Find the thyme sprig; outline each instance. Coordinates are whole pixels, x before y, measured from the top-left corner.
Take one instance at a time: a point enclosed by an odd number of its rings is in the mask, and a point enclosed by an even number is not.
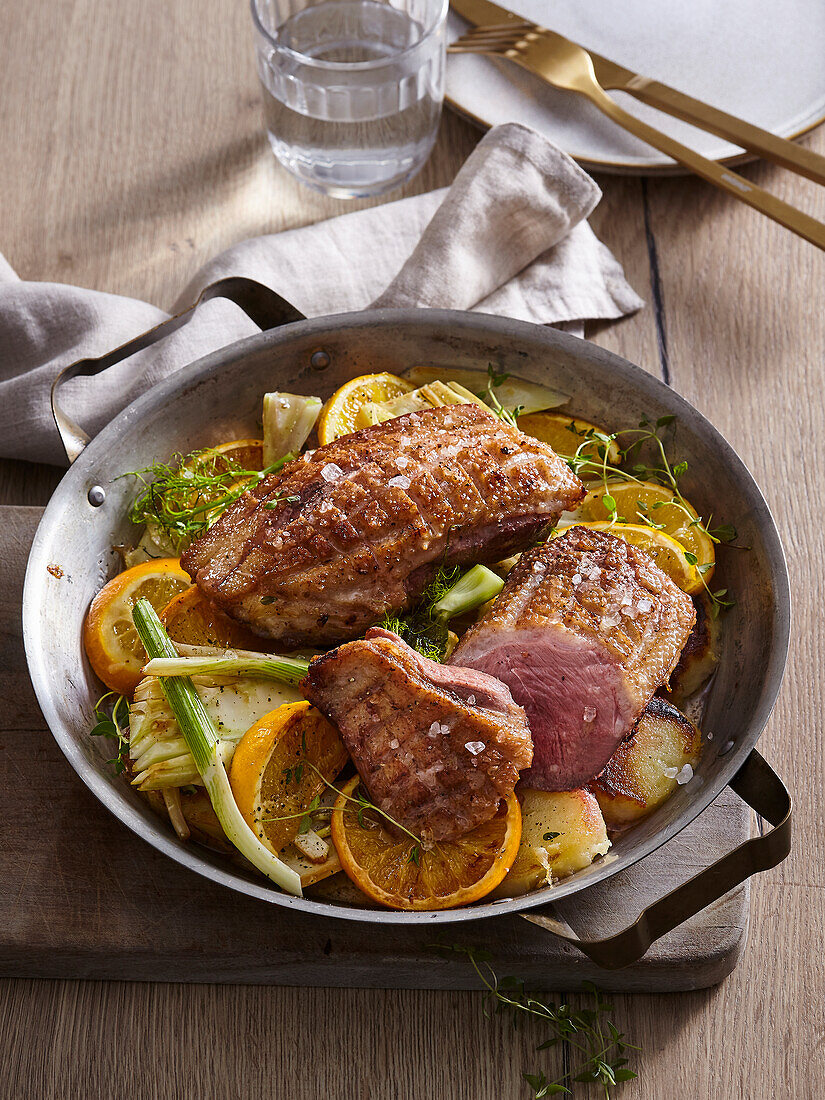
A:
[[[99,698],[94,707],[95,724],[90,731],[90,736],[101,736],[117,742],[117,750],[115,756],[106,762],[113,765],[115,774],[122,774],[128,766],[129,754],[129,705],[126,697],[111,690]],[[107,700],[114,699],[113,703],[107,706]]]
[[[507,408],[502,405],[495,391],[509,378],[509,373],[497,372],[493,363],[488,363],[488,379],[485,391],[477,395],[487,403],[498,418],[513,427],[517,427],[517,420],[523,409],[523,406],[516,406],[512,408]]]
[[[123,475],[138,478],[144,486],[133,503],[128,516],[134,525],[146,524],[165,535],[176,552],[182,551],[191,540],[211,526],[222,513],[247,490],[259,483],[264,477],[281,469],[293,456],[287,455],[260,471],[245,469],[229,456],[209,448],[186,455],[176,454],[167,462],[157,462],[146,468]]]
[[[574,1010],[566,1001],[558,1005],[527,992],[523,981],[513,977],[499,978],[493,968],[491,952],[470,946],[435,944],[434,949],[446,956],[456,954],[466,956],[485,988],[485,1016],[509,1013],[515,1028],[526,1017],[532,1016],[543,1021],[550,1029],[550,1037],[537,1046],[536,1050],[545,1050],[563,1042],[579,1055],[577,1064],[559,1078],[549,1081],[544,1071],[521,1074],[531,1089],[534,1100],[563,1093],[570,1094],[574,1083],[600,1084],[607,1099],[616,1086],[637,1076],[628,1066],[625,1051],[641,1049],[627,1042],[612,1020],[606,1018],[613,1010],[593,983],[583,983],[594,1002],[593,1006]]]
[[[368,811],[376,813],[415,842],[407,861],[419,865],[422,843],[421,838],[364,796],[356,787],[354,795],[349,795],[327,779],[317,767],[309,759],[305,759],[305,763],[321,780],[330,791],[359,807],[357,813],[357,819],[360,827],[364,828],[364,813]],[[282,815],[274,815],[263,817],[263,821],[279,821],[300,818],[298,833],[300,835],[310,830],[314,817],[321,814],[333,814],[334,807],[320,805],[320,796],[316,795],[305,811]]]
[[[573,454],[561,454],[576,474],[595,474],[602,482],[603,492],[601,499],[611,523],[639,522],[656,530],[662,530],[666,525],[655,521],[655,511],[666,506],[675,507],[685,515],[689,527],[697,528],[716,544],[724,543],[732,545],[737,537],[736,528],[729,523],[711,527],[712,516],[706,521],[696,515],[681,491],[679,481],[688,470],[688,462],[683,460],[671,465],[660,432],[675,421],[675,415],[666,414],[654,421],[644,415],[636,429],[623,429],[609,434],[594,428],[579,430],[571,420],[568,430],[581,439]],[[672,491],[671,501],[655,501],[650,507],[643,501],[638,501],[635,517],[627,518],[618,514],[616,501],[610,490],[617,480],[639,484],[652,481]],[[696,569],[711,603],[711,612],[715,617],[722,609],[734,606],[726,588],[711,590],[704,576],[712,567],[711,563],[700,563],[696,555],[685,548],[683,552],[687,562]],[[645,446],[652,447],[657,461],[646,463],[640,460]],[[618,465],[609,461],[610,447],[614,443],[619,447],[620,457]]]

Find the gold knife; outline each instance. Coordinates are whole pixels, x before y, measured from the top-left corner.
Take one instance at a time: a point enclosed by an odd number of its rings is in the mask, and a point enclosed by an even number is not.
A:
[[[623,109],[609,96],[596,76],[594,59],[584,48],[556,33],[525,20],[488,0],[453,0],[453,7],[460,15],[478,25],[447,48],[453,53],[473,53],[504,57],[515,62],[555,87],[584,96],[613,121],[649,145],[660,150],[710,183],[789,229],[825,251],[825,225],[751,182],[724,165],[703,156]],[[816,155],[752,127],[769,140],[771,148],[777,140],[783,147],[783,164],[799,172],[798,154],[809,152],[804,174],[818,180],[822,178]],[[655,84],[615,66],[614,70],[629,76],[621,87],[628,91],[657,91]],[[741,121],[726,115],[740,128]],[[691,107],[693,121],[697,118],[695,108]],[[759,141],[763,150],[768,150],[765,141]],[[700,109],[706,106],[692,100]]]
[[[825,184],[825,157],[693,98],[662,83],[637,74],[589,50],[598,83],[606,89],[623,91],[654,107],[725,139],[745,149],[821,184]],[[451,6],[456,13],[477,26],[516,24],[527,24],[531,22],[488,0],[451,0]],[[534,30],[542,29],[532,23]],[[558,39],[563,37],[552,32]]]

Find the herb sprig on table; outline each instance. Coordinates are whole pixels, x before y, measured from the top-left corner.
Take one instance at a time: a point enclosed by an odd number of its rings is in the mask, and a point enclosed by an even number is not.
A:
[[[510,1014],[514,1027],[531,1016],[544,1022],[550,1030],[550,1036],[535,1049],[541,1051],[566,1042],[575,1056],[575,1065],[559,1078],[548,1080],[544,1071],[523,1074],[535,1100],[554,1095],[571,1093],[575,1083],[601,1084],[605,1097],[611,1097],[611,1090],[623,1082],[636,1078],[637,1074],[629,1068],[625,1052],[641,1049],[625,1041],[624,1035],[608,1017],[613,1010],[592,983],[584,983],[592,1001],[592,1006],[575,1010],[566,1002],[557,1005],[525,990],[524,982],[514,977],[498,978],[492,966],[492,957],[489,951],[469,946],[437,944],[433,948],[447,957],[454,955],[465,955],[487,991],[485,1009],[485,1015]]]

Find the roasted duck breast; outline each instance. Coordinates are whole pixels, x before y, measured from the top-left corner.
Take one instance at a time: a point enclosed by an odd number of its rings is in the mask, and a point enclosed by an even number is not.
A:
[[[602,771],[619,743],[628,736],[650,698],[674,670],[695,618],[693,602],[645,554],[610,534],[573,526],[569,532],[523,554],[490,612],[464,635],[449,662],[483,671],[502,680],[526,711],[534,743],[533,766],[524,778],[526,785],[548,790],[567,790],[584,786]]]
[[[302,688],[307,698],[336,724],[373,802],[381,809],[428,843],[456,838],[493,817],[502,798],[512,793],[521,770],[530,766],[533,750],[525,713],[502,683],[477,671],[439,664],[422,656],[391,632],[373,627],[363,640],[351,642],[313,660]]]
[[[551,448],[501,421],[476,404],[446,406],[408,414],[339,439],[291,463],[243,496],[182,556],[182,563],[211,602],[258,633],[286,646],[319,645],[356,637],[390,610],[401,609],[416,599],[440,564],[495,561],[530,545],[564,510],[573,507],[585,493],[580,482]]]

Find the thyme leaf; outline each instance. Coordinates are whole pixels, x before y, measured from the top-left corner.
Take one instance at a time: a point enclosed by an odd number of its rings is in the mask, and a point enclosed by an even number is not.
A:
[[[400,831],[404,833],[415,842],[408,861],[419,865],[422,842],[418,836],[360,793],[360,787],[356,787],[354,795],[348,795],[324,776],[314,763],[305,758],[305,763],[321,780],[329,790],[357,806],[357,819],[360,827],[364,827],[364,812],[370,811],[382,817]],[[281,815],[267,815],[260,819],[266,821],[278,821],[299,818],[301,822],[298,831],[299,835],[308,831],[312,828],[313,819],[320,814],[333,814],[334,807],[320,805],[320,796],[316,795],[305,811]]]
[[[564,1000],[558,1005],[526,991],[524,982],[514,977],[498,977],[492,965],[492,957],[489,951],[466,945],[432,944],[433,948],[446,957],[453,955],[464,955],[485,987],[485,1015],[510,1014],[515,1027],[526,1017],[532,1016],[544,1022],[550,1029],[550,1036],[537,1046],[536,1050],[546,1050],[564,1041],[571,1050],[575,1063],[564,1075],[549,1081],[544,1071],[522,1074],[531,1091],[533,1100],[564,1093],[571,1093],[576,1082],[601,1085],[607,1099],[616,1086],[637,1076],[628,1066],[625,1051],[640,1049],[625,1040],[625,1036],[608,1017],[613,1010],[593,983],[584,983],[593,1005],[576,1010]]]
[[[513,408],[505,408],[494,391],[502,385],[508,378],[510,374],[497,372],[493,364],[488,363],[488,380],[486,390],[479,396],[487,403],[498,418],[514,427],[517,427],[517,420],[523,410],[523,406],[517,406]]]
[[[581,440],[573,454],[561,454],[575,474],[596,475],[601,480],[603,489],[602,501],[611,523],[637,522],[660,531],[667,525],[655,521],[650,513],[668,504],[684,513],[687,526],[699,529],[714,543],[733,544],[738,535],[732,523],[711,527],[712,516],[705,520],[696,516],[679,488],[679,481],[689,469],[685,459],[672,464],[668,458],[660,431],[677,421],[674,414],[666,414],[653,421],[645,415],[636,429],[623,429],[607,434],[595,428],[579,431],[572,422],[568,429]],[[655,502],[649,507],[641,500],[636,502],[636,516],[620,517],[610,486],[618,481],[640,483],[650,480],[671,490],[672,500]],[[685,559],[696,568],[710,602],[711,615],[715,618],[724,609],[734,606],[735,601],[722,599],[727,590],[711,590],[704,577],[711,567],[709,563],[699,563],[697,555],[685,550]],[[617,466],[608,461],[610,445],[614,442],[619,446],[620,456]],[[654,462],[647,463],[640,460],[645,448],[653,448]]]
[[[123,696],[111,690],[99,698],[94,707],[95,724],[90,731],[90,736],[101,736],[117,742],[117,750],[115,756],[106,762],[113,765],[115,774],[121,774],[128,768],[129,729],[128,700]],[[109,699],[115,700],[107,705]]]

